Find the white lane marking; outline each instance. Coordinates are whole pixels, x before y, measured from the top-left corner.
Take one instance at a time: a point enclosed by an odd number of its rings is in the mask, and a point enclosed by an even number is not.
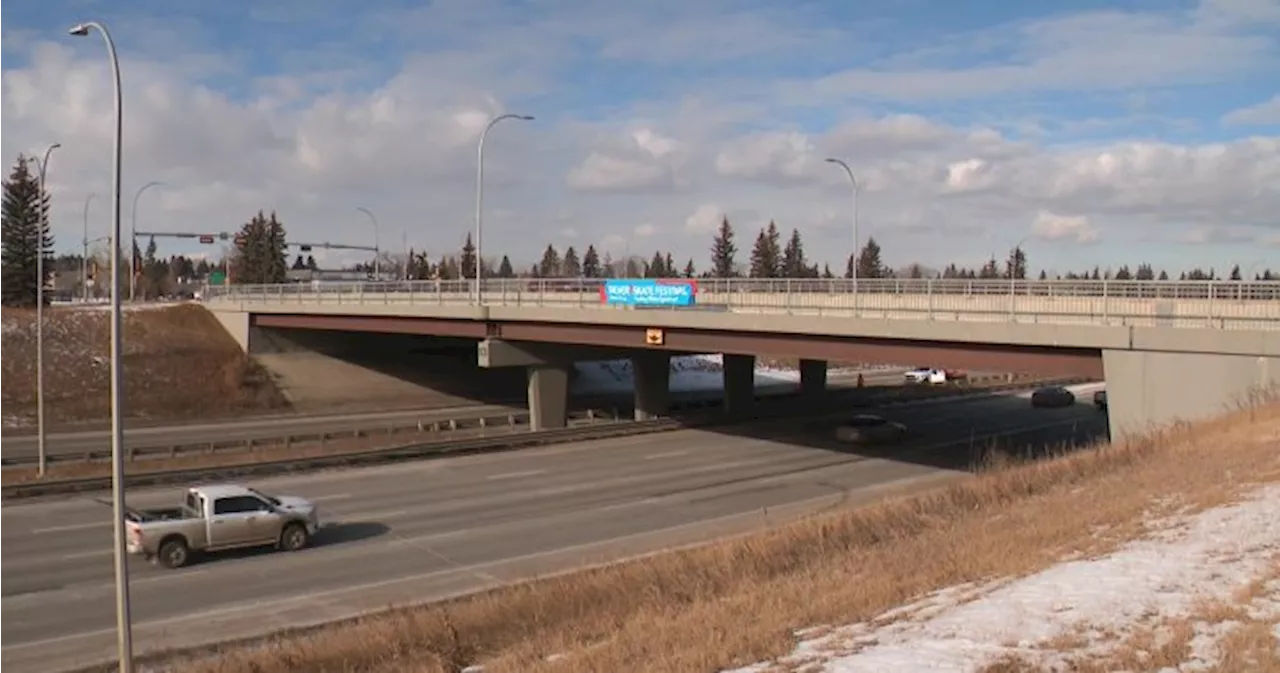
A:
[[[60,556],[60,560],[75,560],[113,554],[113,549],[108,548],[106,549],[102,549],[64,554]]]
[[[350,493],[342,493],[340,494],[335,494],[315,496],[312,499],[316,501],[323,502],[342,500],[346,500],[355,496]]]
[[[496,480],[509,479],[533,476],[544,474],[548,471],[544,469],[535,469],[537,470],[532,470],[512,472],[496,474],[487,476],[486,479],[491,480]]]
[[[676,457],[685,455],[689,452],[686,450],[681,450],[679,451],[672,451],[647,455],[643,457],[647,460]]]
[[[102,528],[110,528],[110,520],[94,522],[74,524],[32,529],[29,533],[36,534],[57,533],[77,530],[81,530],[101,527]]]
[[[378,523],[410,515],[410,510],[396,510],[364,513],[356,512],[334,512],[335,520],[322,526],[322,531],[330,526],[338,526],[366,522]]]

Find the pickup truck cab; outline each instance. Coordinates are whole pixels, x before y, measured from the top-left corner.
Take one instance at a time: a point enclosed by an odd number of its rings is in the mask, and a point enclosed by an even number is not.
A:
[[[126,515],[127,545],[129,553],[141,555],[168,568],[178,568],[187,564],[193,552],[212,552],[231,549],[272,545],[283,551],[294,551],[307,547],[319,527],[318,510],[312,502],[297,497],[268,495],[243,485],[223,484],[188,488],[181,507],[146,510],[129,509]]]

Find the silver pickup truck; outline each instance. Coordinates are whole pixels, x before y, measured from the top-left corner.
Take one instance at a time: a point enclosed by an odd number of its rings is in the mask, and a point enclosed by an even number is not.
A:
[[[187,564],[193,552],[208,552],[249,547],[273,545],[283,551],[294,551],[306,547],[319,527],[318,510],[314,504],[302,498],[285,496],[271,496],[245,486],[234,484],[222,484],[189,488],[181,507],[144,510],[129,509],[126,514],[127,546],[130,553],[141,555],[168,568],[177,568]]]

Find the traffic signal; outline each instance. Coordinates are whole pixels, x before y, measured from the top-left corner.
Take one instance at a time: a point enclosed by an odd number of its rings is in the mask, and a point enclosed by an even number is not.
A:
[[[213,244],[215,239],[213,235],[199,235],[199,242],[202,244]]]

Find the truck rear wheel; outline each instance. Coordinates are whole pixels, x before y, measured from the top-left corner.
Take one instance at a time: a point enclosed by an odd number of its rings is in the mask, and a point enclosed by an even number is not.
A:
[[[190,551],[185,541],[177,536],[164,541],[158,550],[157,559],[162,566],[172,569],[183,567],[188,562],[190,555]]]
[[[299,523],[291,523],[282,530],[279,542],[279,548],[283,551],[296,551],[305,548],[309,543],[310,535],[306,527]]]

